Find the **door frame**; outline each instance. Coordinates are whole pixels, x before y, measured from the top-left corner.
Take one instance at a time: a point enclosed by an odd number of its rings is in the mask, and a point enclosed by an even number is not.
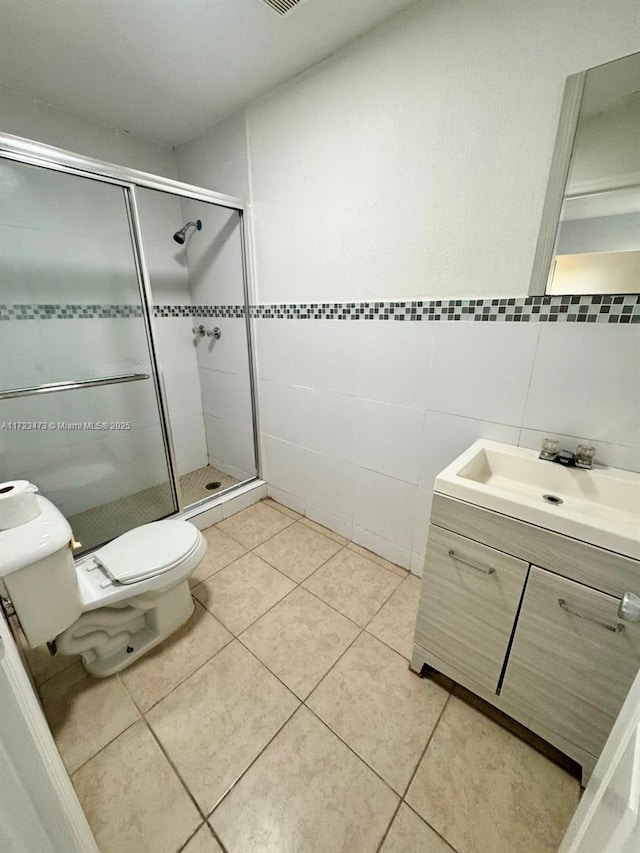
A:
[[[9,688],[15,699],[27,729],[27,735],[31,740],[41,759],[42,774],[48,783],[53,801],[53,808],[65,825],[68,836],[74,845],[72,849],[66,848],[59,853],[99,853],[94,837],[56,746],[38,699],[15,642],[10,625],[0,608],[0,668],[9,681]],[[51,837],[52,849],[56,849],[56,838]]]

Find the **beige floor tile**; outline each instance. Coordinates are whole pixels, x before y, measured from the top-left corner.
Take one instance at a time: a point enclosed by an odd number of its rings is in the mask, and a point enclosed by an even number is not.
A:
[[[215,525],[202,531],[208,541],[208,549],[202,561],[190,577],[189,582],[192,587],[228,565],[246,553],[247,548],[225,534]]]
[[[262,502],[260,502],[224,520],[217,525],[224,533],[236,540],[246,547],[252,549],[285,528],[294,523],[293,519],[281,512],[276,510]]]
[[[349,542],[347,547],[357,553],[367,558],[373,562],[394,573],[403,578],[407,577],[409,571],[396,564],[389,561],[375,553],[353,542]]]
[[[230,644],[147,713],[147,719],[196,800],[206,813],[210,812],[222,796],[260,752],[298,706],[297,699],[251,654],[237,641]]]
[[[178,631],[122,672],[120,678],[140,709],[145,712],[216,653],[232,639],[232,635],[197,601],[194,614]]]
[[[406,660],[376,639],[363,633],[332,669],[307,701],[307,705],[397,792],[403,794],[449,696],[447,692],[433,682],[420,679],[409,671]]]
[[[302,588],[298,588],[263,616],[241,635],[242,642],[250,648],[262,662],[300,698],[304,699],[326,673],[357,635],[360,629],[349,620]]]
[[[372,853],[377,849],[398,802],[396,795],[309,711],[303,706],[278,735],[211,816],[210,822],[223,845],[232,853],[295,853]]]
[[[407,806],[403,802],[392,824],[381,850],[381,853],[452,853],[452,848],[439,837],[430,827]]]
[[[343,536],[317,523],[306,517],[300,519],[301,523],[329,538],[343,546],[347,545],[349,540]]]
[[[505,729],[456,697],[451,697],[408,792],[407,802],[460,853],[555,853],[579,799],[579,782]]]
[[[267,498],[262,501],[265,505],[273,508],[296,520],[301,518],[301,514],[294,510],[284,505],[277,502],[271,498]]]
[[[367,627],[367,631],[410,660],[412,655],[415,626],[421,583],[420,579],[410,575],[402,583],[372,620]]]
[[[222,849],[215,839],[207,823],[205,823],[198,831],[180,853],[222,853]]]
[[[300,583],[342,548],[340,544],[313,530],[299,521],[270,539],[255,549],[255,553],[298,583]]]
[[[87,674],[80,663],[76,663],[58,675],[44,683],[40,689],[46,716],[58,747],[68,771],[73,772],[135,721],[140,715],[117,676],[101,679],[97,679]]]
[[[248,553],[193,589],[193,594],[224,626],[237,635],[247,627],[294,588],[294,583],[270,565],[252,553]]]
[[[398,576],[378,566],[367,559],[348,549],[343,549],[315,572],[302,585],[355,622],[362,626],[366,625],[384,603],[401,581]]]
[[[202,819],[182,785],[143,721],[139,721],[92,759],[73,776],[73,783],[101,853],[175,853],[194,831]]]

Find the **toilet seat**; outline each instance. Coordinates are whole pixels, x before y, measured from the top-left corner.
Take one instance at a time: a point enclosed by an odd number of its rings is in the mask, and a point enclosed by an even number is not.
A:
[[[128,531],[94,552],[93,557],[112,580],[120,584],[134,584],[170,571],[187,560],[199,547],[201,535],[195,526],[185,521],[175,520],[168,520],[149,523]]]

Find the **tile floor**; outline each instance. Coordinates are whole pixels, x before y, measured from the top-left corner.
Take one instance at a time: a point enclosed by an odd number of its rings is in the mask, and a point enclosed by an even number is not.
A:
[[[48,661],[37,651],[30,655],[48,719],[102,853],[320,853],[553,853],[580,797],[577,780],[438,681],[420,679],[407,669],[420,582],[405,571],[268,499],[206,530],[210,548],[192,583],[197,609],[189,622],[164,644],[118,676],[98,681],[85,675],[78,661]]]

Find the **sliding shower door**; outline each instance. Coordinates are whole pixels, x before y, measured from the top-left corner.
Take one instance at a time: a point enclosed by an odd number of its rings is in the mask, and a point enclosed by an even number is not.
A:
[[[130,189],[125,185],[7,159],[0,159],[0,480],[28,479],[66,515],[86,551],[134,527],[174,513],[178,508],[169,459],[167,432],[159,400],[157,379],[141,285],[138,254],[132,233]]]
[[[156,353],[162,368],[172,429],[175,456],[184,506],[193,505],[257,477],[254,413],[241,211],[187,195],[138,187],[135,193],[154,310]]]

